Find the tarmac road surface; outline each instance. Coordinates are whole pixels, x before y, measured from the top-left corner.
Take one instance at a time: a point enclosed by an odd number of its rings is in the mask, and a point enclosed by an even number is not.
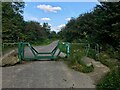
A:
[[[2,68],[2,88],[95,88],[94,82],[90,77],[83,73],[78,72],[68,68],[66,64],[62,61],[34,61],[29,63],[23,64],[22,64],[14,66],[6,67]]]
[[[2,68],[2,88],[95,88],[94,81],[86,74],[79,72],[73,70],[69,68],[68,67],[63,61],[31,61],[26,63],[13,66],[5,67]],[[39,52],[42,51],[46,52],[47,51],[51,51],[51,49],[59,42],[57,41],[53,42],[53,43],[46,46],[35,47]],[[25,50],[26,50],[25,54],[29,56],[30,56],[29,52],[26,47]]]

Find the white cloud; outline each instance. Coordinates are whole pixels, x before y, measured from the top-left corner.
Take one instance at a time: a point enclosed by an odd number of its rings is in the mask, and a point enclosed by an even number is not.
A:
[[[64,20],[69,21],[71,20],[71,18],[67,18]]]
[[[65,26],[65,24],[62,24],[57,27],[60,28],[61,28]]]
[[[24,5],[27,6],[27,4]]]
[[[54,7],[50,5],[39,5],[36,7],[47,12],[56,12],[62,9],[60,8],[62,7]]]
[[[52,19],[48,18],[41,18],[42,21],[50,21]]]
[[[40,22],[40,19],[38,17],[34,16],[29,13],[24,13],[24,20],[27,21],[35,21]]]
[[[30,20],[39,22],[39,19],[35,17],[30,17],[29,21]]]
[[[52,26],[51,29],[51,31],[59,32],[60,30],[61,29],[56,26]]]
[[[48,25],[52,27],[52,24],[48,23]]]
[[[65,26],[65,24],[62,24],[58,26],[51,26],[51,31],[59,32],[61,29],[61,28]]]

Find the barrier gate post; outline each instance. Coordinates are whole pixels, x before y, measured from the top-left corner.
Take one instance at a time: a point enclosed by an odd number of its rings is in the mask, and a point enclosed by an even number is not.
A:
[[[66,49],[67,57],[71,56],[70,55],[70,44],[68,42],[66,45]]]

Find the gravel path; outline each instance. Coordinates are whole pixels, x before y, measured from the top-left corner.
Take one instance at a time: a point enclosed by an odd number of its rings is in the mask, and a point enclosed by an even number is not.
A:
[[[2,87],[5,88],[95,88],[94,81],[87,75],[83,73],[78,72],[68,68],[66,64],[63,63],[65,62],[59,61],[35,61],[28,63],[14,66],[8,67],[6,67],[2,68]]]

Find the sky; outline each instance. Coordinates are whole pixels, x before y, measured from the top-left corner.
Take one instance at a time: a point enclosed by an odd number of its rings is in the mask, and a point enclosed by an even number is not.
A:
[[[56,32],[60,31],[60,28],[64,26],[65,26],[65,25],[71,18],[72,17],[76,18],[77,17],[81,14],[92,11],[93,9],[96,5],[96,4],[100,4],[97,2],[25,2],[24,14],[23,14],[25,22],[26,21],[30,21],[30,20],[39,22],[41,24],[45,22],[50,24],[49,25],[51,26],[51,31],[56,31]]]

